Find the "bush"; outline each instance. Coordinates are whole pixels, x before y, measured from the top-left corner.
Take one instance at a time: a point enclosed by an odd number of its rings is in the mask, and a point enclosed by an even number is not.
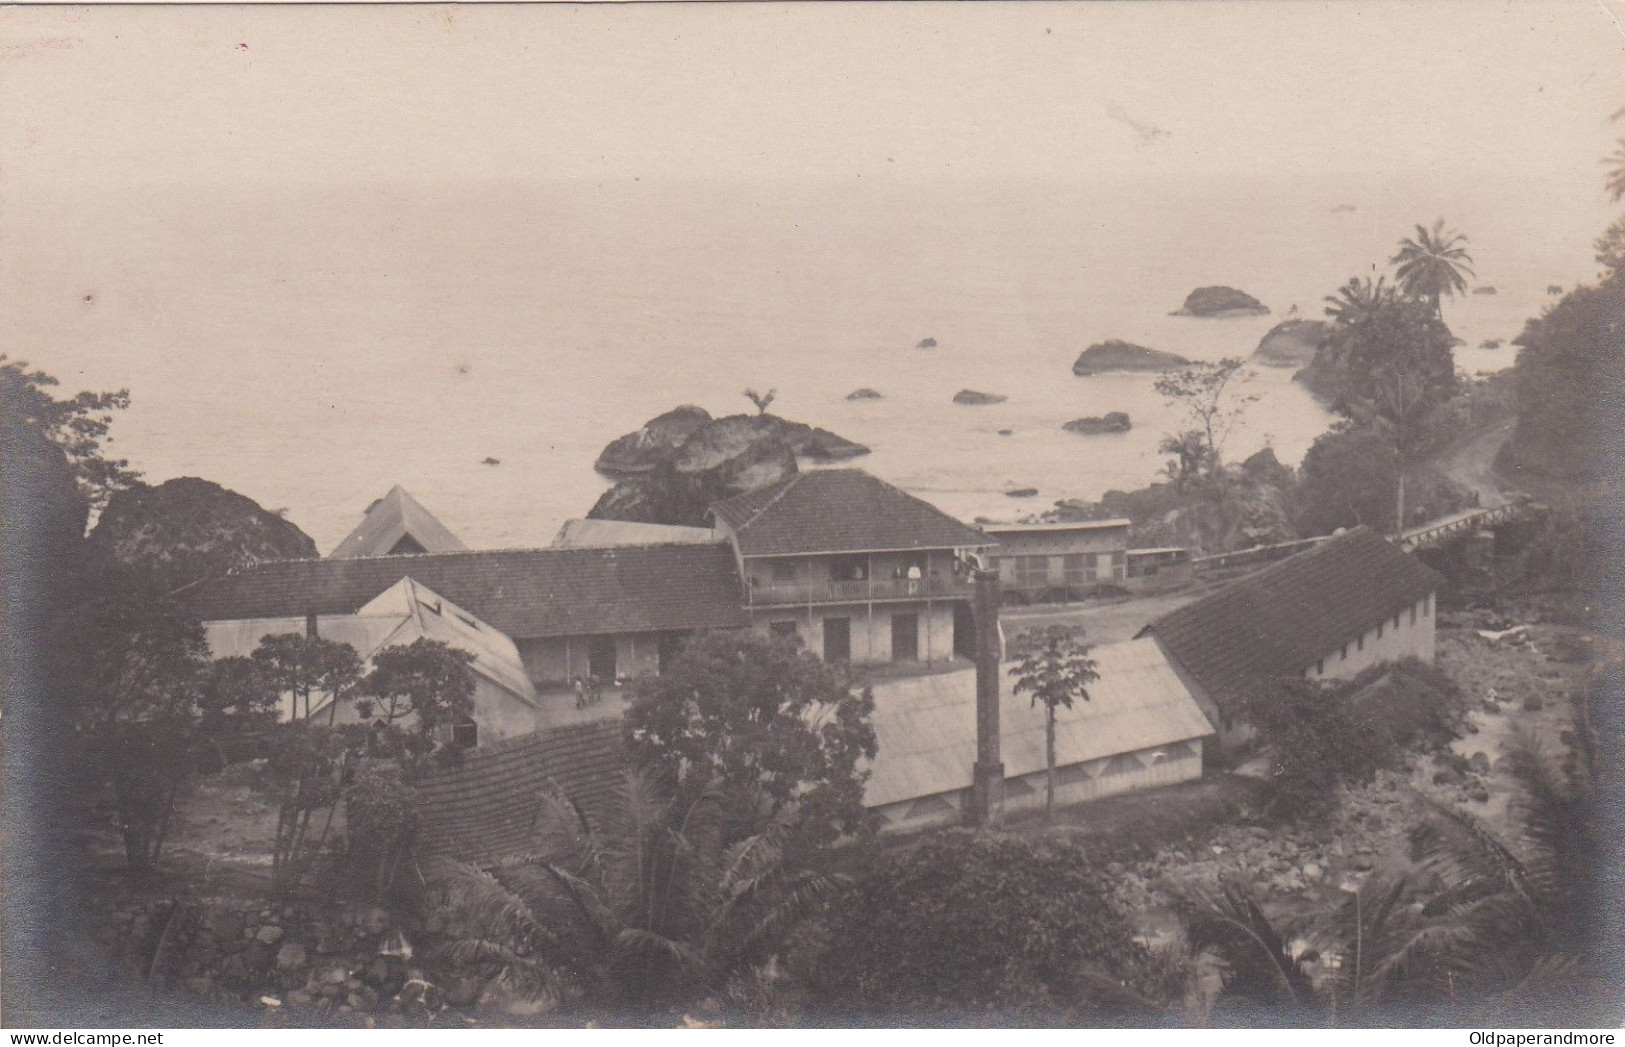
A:
[[[1443,745],[1455,736],[1461,717],[1461,695],[1444,675],[1412,658],[1400,663],[1372,667],[1350,681],[1319,682],[1299,677],[1282,677],[1249,689],[1236,700],[1237,716],[1257,729],[1258,741],[1270,751],[1272,804],[1279,813],[1292,817],[1313,813],[1330,805],[1339,786],[1367,782],[1379,768],[1399,764],[1408,753],[1423,745]]]
[[[1168,994],[1169,971],[1132,938],[1131,928],[1081,846],[1063,841],[954,830],[930,837],[914,847],[882,857],[839,910],[826,919],[824,938],[806,976],[828,1019],[845,1025],[859,1019],[879,1025],[908,1020],[939,1024],[979,1024],[993,1021],[1051,1025],[1104,1024],[1145,1019]]]

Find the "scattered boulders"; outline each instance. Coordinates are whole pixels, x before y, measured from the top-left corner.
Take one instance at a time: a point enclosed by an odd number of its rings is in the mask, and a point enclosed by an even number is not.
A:
[[[1005,493],[1007,497],[1014,498],[1026,498],[1035,497],[1038,493],[1038,488],[1025,487],[1008,490]]]
[[[1116,338],[1088,346],[1075,361],[1072,368],[1075,376],[1087,376],[1112,372],[1161,372],[1189,365],[1192,361],[1176,354],[1152,349]]]
[[[1092,435],[1122,433],[1130,431],[1132,427],[1129,415],[1123,412],[1110,412],[1103,416],[1078,418],[1065,423],[1062,428],[1067,431],[1084,435]]]
[[[858,401],[883,399],[883,394],[872,388],[865,387],[856,390],[848,394],[845,399],[849,401]]]
[[[1183,306],[1169,315],[1211,318],[1268,314],[1270,310],[1255,298],[1234,288],[1223,286],[1205,286],[1193,290],[1186,298]]]
[[[967,389],[962,389],[953,396],[953,403],[972,406],[997,404],[1007,401],[1006,395],[989,393]]]

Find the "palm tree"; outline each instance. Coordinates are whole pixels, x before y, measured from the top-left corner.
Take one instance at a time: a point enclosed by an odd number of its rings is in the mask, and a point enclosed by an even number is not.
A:
[[[1396,291],[1386,283],[1386,277],[1379,275],[1375,281],[1359,277],[1352,277],[1333,295],[1326,296],[1326,315],[1341,326],[1352,326],[1375,316],[1396,297]]]
[[[1403,1007],[1401,1023],[1494,1024],[1495,1017],[1545,1008],[1557,1024],[1609,1021],[1584,1008],[1607,1005],[1608,998],[1575,955],[1585,950],[1586,919],[1597,910],[1588,894],[1598,871],[1593,779],[1595,734],[1584,702],[1576,728],[1579,740],[1568,766],[1558,766],[1533,737],[1515,733],[1505,748],[1518,789],[1510,809],[1523,831],[1506,840],[1465,811],[1423,797],[1433,816],[1412,834],[1416,869],[1392,878],[1373,875],[1360,885],[1345,884],[1342,904],[1301,927],[1284,928],[1269,920],[1245,886],[1225,882],[1216,894],[1187,898],[1185,919],[1190,950],[1221,958],[1226,968],[1224,998],[1287,1013],[1297,1021],[1331,1024],[1395,1023],[1393,1007]],[[1294,937],[1321,943],[1322,951],[1289,948]],[[1317,963],[1327,953],[1337,957],[1333,966]]]
[[[1464,293],[1468,287],[1465,277],[1475,275],[1471,265],[1472,260],[1466,249],[1467,237],[1453,230],[1445,230],[1443,218],[1436,220],[1431,230],[1418,224],[1415,237],[1402,240],[1399,250],[1391,260],[1396,266],[1396,277],[1401,290],[1408,295],[1428,302],[1440,317],[1442,296]]]
[[[776,389],[770,389],[763,393],[748,387],[742,394],[751,401],[761,415],[765,415],[776,398]]]
[[[690,993],[714,992],[751,975],[773,955],[794,925],[845,886],[845,878],[789,869],[783,859],[789,819],[780,817],[759,833],[725,846],[717,793],[709,793],[683,811],[653,794],[641,775],[629,773],[616,803],[601,825],[593,825],[574,804],[556,793],[545,797],[537,819],[543,846],[535,853],[511,855],[485,867],[462,863],[443,863],[437,875],[455,922],[465,933],[443,947],[448,962],[484,969],[495,985],[544,1008],[575,999],[622,1009],[679,1004]]]

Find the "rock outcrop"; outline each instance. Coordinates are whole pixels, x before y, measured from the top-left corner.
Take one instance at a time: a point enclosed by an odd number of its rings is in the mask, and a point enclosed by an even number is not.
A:
[[[1123,412],[1110,412],[1103,416],[1079,418],[1065,423],[1062,428],[1067,431],[1084,435],[1097,435],[1129,432],[1132,426],[1129,416]]]
[[[917,344],[916,348],[921,349],[932,349],[938,346],[937,340],[933,337],[925,337]]]
[[[87,541],[87,555],[99,565],[133,570],[168,590],[267,560],[315,558],[318,554],[314,541],[294,524],[242,495],[200,478],[180,477],[152,487],[141,483],[112,495]]]
[[[1279,367],[1303,367],[1312,362],[1318,349],[1331,329],[1327,321],[1293,319],[1278,324],[1265,335],[1252,355],[1253,359],[1264,366]]]
[[[962,389],[954,395],[953,402],[962,405],[990,405],[1007,401],[1007,396],[966,389]]]
[[[1169,315],[1204,317],[1208,318],[1268,314],[1269,309],[1252,296],[1233,288],[1224,286],[1208,286],[1195,289],[1187,296],[1183,307]]]
[[[1111,339],[1088,347],[1079,355],[1072,367],[1074,375],[1082,376],[1121,371],[1166,371],[1189,365],[1191,361],[1176,354],[1152,349],[1117,339]]]
[[[649,473],[670,458],[690,435],[713,420],[710,414],[702,408],[692,405],[682,405],[652,419],[639,429],[614,440],[603,449],[594,465],[595,471],[615,479]]]
[[[854,391],[845,397],[846,400],[851,401],[878,400],[883,398],[883,394],[871,388],[865,387]]]
[[[826,430],[764,414],[740,415],[711,419],[690,431],[684,439],[654,455],[651,451],[652,465],[636,474],[624,475],[589,511],[588,518],[695,526],[704,526],[706,510],[716,501],[770,484],[797,472],[797,458],[821,462],[841,461],[869,453],[869,449]]]

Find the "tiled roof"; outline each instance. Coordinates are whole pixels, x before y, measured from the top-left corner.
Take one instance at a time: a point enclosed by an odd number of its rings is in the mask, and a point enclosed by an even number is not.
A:
[[[541,798],[549,788],[556,788],[585,811],[590,822],[603,814],[626,779],[621,722],[617,719],[550,728],[469,752],[460,766],[439,771],[417,785],[419,825],[418,844],[423,852],[474,861],[536,848],[541,842],[537,819]]]
[[[404,537],[410,537],[425,553],[461,552],[467,547],[436,518],[400,486],[396,485],[383,497],[368,507],[361,522],[329,555],[332,559],[388,555]]]
[[[734,530],[741,553],[746,556],[980,547],[996,544],[992,539],[912,495],[857,469],[827,469],[802,472],[778,483],[712,505],[711,513]]]
[[[408,575],[514,639],[554,636],[738,627],[746,624],[734,556],[725,545],[674,544],[639,547],[489,551],[420,555],[264,562],[189,589],[195,612],[204,620],[350,614]]]
[[[1276,563],[1151,622],[1139,635],[1152,635],[1216,699],[1251,680],[1298,673],[1439,587],[1441,580],[1436,573],[1375,532],[1361,527]]]
[[[865,805],[872,807],[959,790],[970,786],[976,749],[974,669],[873,684],[876,707],[872,720],[877,736],[878,750],[865,791]],[[1058,768],[1212,735],[1212,725],[1152,640],[1134,640],[1093,649],[1100,679],[1088,686],[1090,700],[1057,710],[1056,743]],[[1034,706],[1028,694],[1015,695],[1007,665],[1001,667],[1000,740],[1006,778],[1018,777],[1045,768],[1045,713],[1042,705]]]

